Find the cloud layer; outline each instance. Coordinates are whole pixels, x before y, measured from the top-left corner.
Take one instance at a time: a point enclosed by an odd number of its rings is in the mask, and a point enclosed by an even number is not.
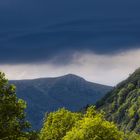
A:
[[[81,51],[89,50],[95,53],[102,54],[108,54],[114,52],[122,50],[120,49],[126,50],[132,48],[131,46],[135,46],[135,48],[139,48],[140,40],[140,0],[119,0],[115,1],[109,0],[69,0],[71,1],[61,0],[15,0],[11,2],[11,0],[1,0],[0,3],[0,64],[19,64],[39,62],[46,61],[50,61],[54,57],[59,55],[64,56],[64,54],[69,55],[69,57],[64,62],[65,63],[72,59],[70,55],[70,51]],[[64,63],[58,59],[57,63]]]
[[[137,50],[131,50],[115,54],[104,55],[87,52],[80,53],[76,52],[73,55],[71,62],[67,64],[58,65],[54,64],[53,60],[54,61],[56,61],[57,57],[52,60],[52,61],[40,63],[22,64],[5,65],[3,64],[0,65],[0,69],[6,73],[8,79],[32,79],[42,77],[52,77],[64,75],[70,73],[75,74],[81,76],[87,80],[90,81],[108,85],[115,85],[129,76],[129,74],[133,72],[136,68],[140,67],[140,49],[135,49]]]

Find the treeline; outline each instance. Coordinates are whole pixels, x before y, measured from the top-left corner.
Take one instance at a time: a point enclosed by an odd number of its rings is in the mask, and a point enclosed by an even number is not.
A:
[[[127,79],[119,84],[109,93],[101,100],[97,103],[97,107],[100,111],[101,109],[104,110],[106,112],[106,116],[107,120],[115,122],[121,130],[126,131],[135,131],[136,133],[140,133],[140,69],[137,69],[134,73],[130,75]]]
[[[103,112],[98,112],[96,111],[94,106],[89,107],[84,113],[78,112],[77,113],[71,112],[63,108],[58,110],[58,111],[47,114],[46,112],[46,115],[44,119],[44,123],[42,128],[39,132],[31,131],[31,127],[30,123],[26,120],[26,112],[25,114],[26,105],[25,101],[22,100],[17,98],[15,90],[17,90],[15,86],[9,84],[7,79],[5,79],[5,75],[2,73],[0,73],[0,140],[140,140],[140,136],[137,134],[133,132],[125,133],[124,132],[119,130],[115,124],[106,120]]]

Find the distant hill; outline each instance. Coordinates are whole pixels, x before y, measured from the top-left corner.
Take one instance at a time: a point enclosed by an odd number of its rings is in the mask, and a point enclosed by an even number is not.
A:
[[[97,103],[97,108],[99,109],[103,109],[106,113],[106,117],[109,121],[113,121],[118,124],[118,126],[122,129],[126,131],[134,131],[140,133],[140,69],[137,69],[134,73],[129,76],[129,78],[117,85],[115,89],[114,89],[109,93],[101,100]]]
[[[77,111],[88,104],[93,104],[98,100],[102,98],[112,87],[102,85],[89,82],[88,82],[82,78],[75,75],[70,74],[61,77],[53,78],[44,78],[32,80],[31,80],[9,81],[12,83],[16,85],[17,87],[17,93],[18,97],[24,99],[27,103],[27,116],[29,120],[32,124],[34,129],[39,129],[42,123],[43,118],[46,112],[54,111],[60,108],[64,107],[72,111]]]

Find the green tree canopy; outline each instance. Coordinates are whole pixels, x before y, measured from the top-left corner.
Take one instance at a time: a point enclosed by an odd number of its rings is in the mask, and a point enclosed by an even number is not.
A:
[[[25,113],[24,111],[26,107],[26,103],[22,100],[17,98],[15,90],[16,89],[14,85],[10,85],[5,77],[5,74],[1,72],[0,73],[0,139],[5,140],[16,140],[21,138],[22,137],[26,137],[26,133],[25,132],[28,127],[29,129],[29,124],[25,119]]]
[[[87,112],[82,120],[79,120],[76,124],[72,129],[73,130],[69,131],[63,139],[64,140],[123,140],[123,133],[119,131],[118,130],[116,126],[112,123],[105,120],[102,114],[96,112],[94,108],[95,107],[92,107],[88,108]]]
[[[60,140],[66,135],[66,131],[67,133],[81,117],[81,114],[79,113],[73,113],[69,111],[64,109],[65,108],[62,108],[55,112],[53,112],[47,115],[46,116],[44,123],[44,125],[41,131],[40,138],[42,140]]]
[[[40,135],[40,139],[43,140],[122,140],[124,136],[122,132],[120,132],[114,124],[105,120],[102,113],[97,113],[94,107],[89,107],[84,115],[77,113],[73,113],[64,109],[60,109],[57,111],[49,114],[45,119],[44,125],[41,131]]]
[[[133,131],[131,132],[129,132],[125,134],[125,140],[140,140],[140,134],[138,134]]]

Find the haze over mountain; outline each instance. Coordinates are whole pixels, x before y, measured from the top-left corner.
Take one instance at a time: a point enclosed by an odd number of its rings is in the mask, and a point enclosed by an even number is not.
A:
[[[97,108],[100,109],[104,110],[106,113],[106,117],[109,121],[113,121],[118,124],[119,128],[127,132],[128,131],[134,131],[138,133],[140,133],[140,93],[140,68],[139,68],[124,81],[117,85],[116,87],[97,103]]]
[[[28,118],[35,129],[39,129],[42,123],[45,113],[48,112],[54,111],[60,108],[64,107],[72,111],[78,111],[88,104],[93,104],[102,97],[110,90],[113,88],[111,87],[89,82],[80,77],[70,74],[61,77],[53,78],[46,78],[31,80],[10,81],[10,83],[12,83],[16,85],[17,89],[17,96],[27,101],[27,118]]]

